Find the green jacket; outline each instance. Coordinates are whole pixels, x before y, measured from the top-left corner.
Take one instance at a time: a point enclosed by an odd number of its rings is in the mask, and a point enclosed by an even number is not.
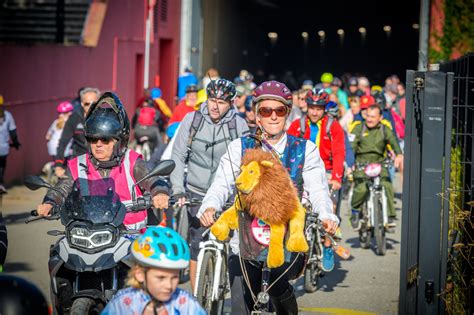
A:
[[[374,129],[370,129],[363,123],[355,125],[354,127],[349,135],[349,139],[356,158],[356,162],[382,162],[385,158],[388,144],[397,155],[402,153],[396,137],[392,130],[380,122]]]

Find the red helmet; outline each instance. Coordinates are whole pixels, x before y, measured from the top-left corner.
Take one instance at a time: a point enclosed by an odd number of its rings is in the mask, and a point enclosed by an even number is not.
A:
[[[61,102],[57,107],[57,112],[60,113],[66,113],[70,112],[74,109],[72,104],[68,102]]]
[[[273,81],[267,81],[262,83],[254,90],[253,95],[253,102],[254,106],[259,102],[263,100],[270,99],[275,100],[281,102],[285,105],[290,108],[292,107],[292,93],[285,84],[277,81],[271,80]]]
[[[329,100],[329,94],[323,89],[317,90],[319,89],[314,89],[307,92],[306,99],[305,99],[308,106],[325,106],[328,104]]]

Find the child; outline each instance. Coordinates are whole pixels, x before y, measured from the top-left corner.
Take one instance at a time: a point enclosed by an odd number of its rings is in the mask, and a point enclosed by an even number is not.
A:
[[[57,107],[58,118],[53,121],[47,132],[45,137],[47,141],[48,154],[51,156],[51,160],[43,166],[43,173],[46,174],[48,180],[51,184],[55,184],[58,178],[53,178],[54,172],[54,160],[57,153],[57,148],[65,125],[74,108],[72,104],[68,102],[61,102]],[[69,143],[65,156],[71,155],[71,143]]]
[[[130,271],[127,281],[128,288],[119,290],[103,311],[101,315],[114,314],[164,315],[185,314],[202,315],[207,314],[191,294],[177,287],[179,280],[179,270],[189,267],[190,253],[188,245],[182,237],[172,229],[164,227],[149,227],[144,234],[137,238],[131,245],[131,252],[136,264]]]

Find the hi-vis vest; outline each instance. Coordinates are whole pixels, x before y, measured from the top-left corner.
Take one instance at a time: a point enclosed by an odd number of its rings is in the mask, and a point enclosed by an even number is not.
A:
[[[136,161],[141,155],[134,151],[128,149],[120,165],[112,168],[109,175],[109,178],[113,178],[115,183],[115,191],[118,195],[121,201],[126,207],[130,207],[133,203],[131,193],[132,187],[136,181],[133,175],[133,171]],[[68,161],[68,166],[71,172],[73,179],[99,180],[103,178],[91,162],[88,153],[86,153]],[[124,224],[127,229],[139,230],[145,228],[147,223],[147,211],[145,210],[138,212],[131,212],[127,213],[124,219]],[[135,193],[137,197],[142,196],[142,193],[138,186],[135,186]]]

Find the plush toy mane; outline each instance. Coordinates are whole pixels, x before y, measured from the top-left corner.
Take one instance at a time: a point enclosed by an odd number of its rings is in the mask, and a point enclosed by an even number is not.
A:
[[[240,194],[243,199],[243,203],[249,207],[248,211],[253,216],[260,218],[270,225],[277,224],[286,224],[292,216],[295,209],[298,209],[298,195],[296,190],[287,171],[278,159],[277,161],[271,153],[263,151],[259,149],[248,149],[245,153],[242,160],[242,164],[246,165],[253,161],[258,161],[261,172],[261,176],[259,182],[251,192],[247,194]],[[263,161],[270,161],[274,163],[273,167],[265,167],[259,163]]]

